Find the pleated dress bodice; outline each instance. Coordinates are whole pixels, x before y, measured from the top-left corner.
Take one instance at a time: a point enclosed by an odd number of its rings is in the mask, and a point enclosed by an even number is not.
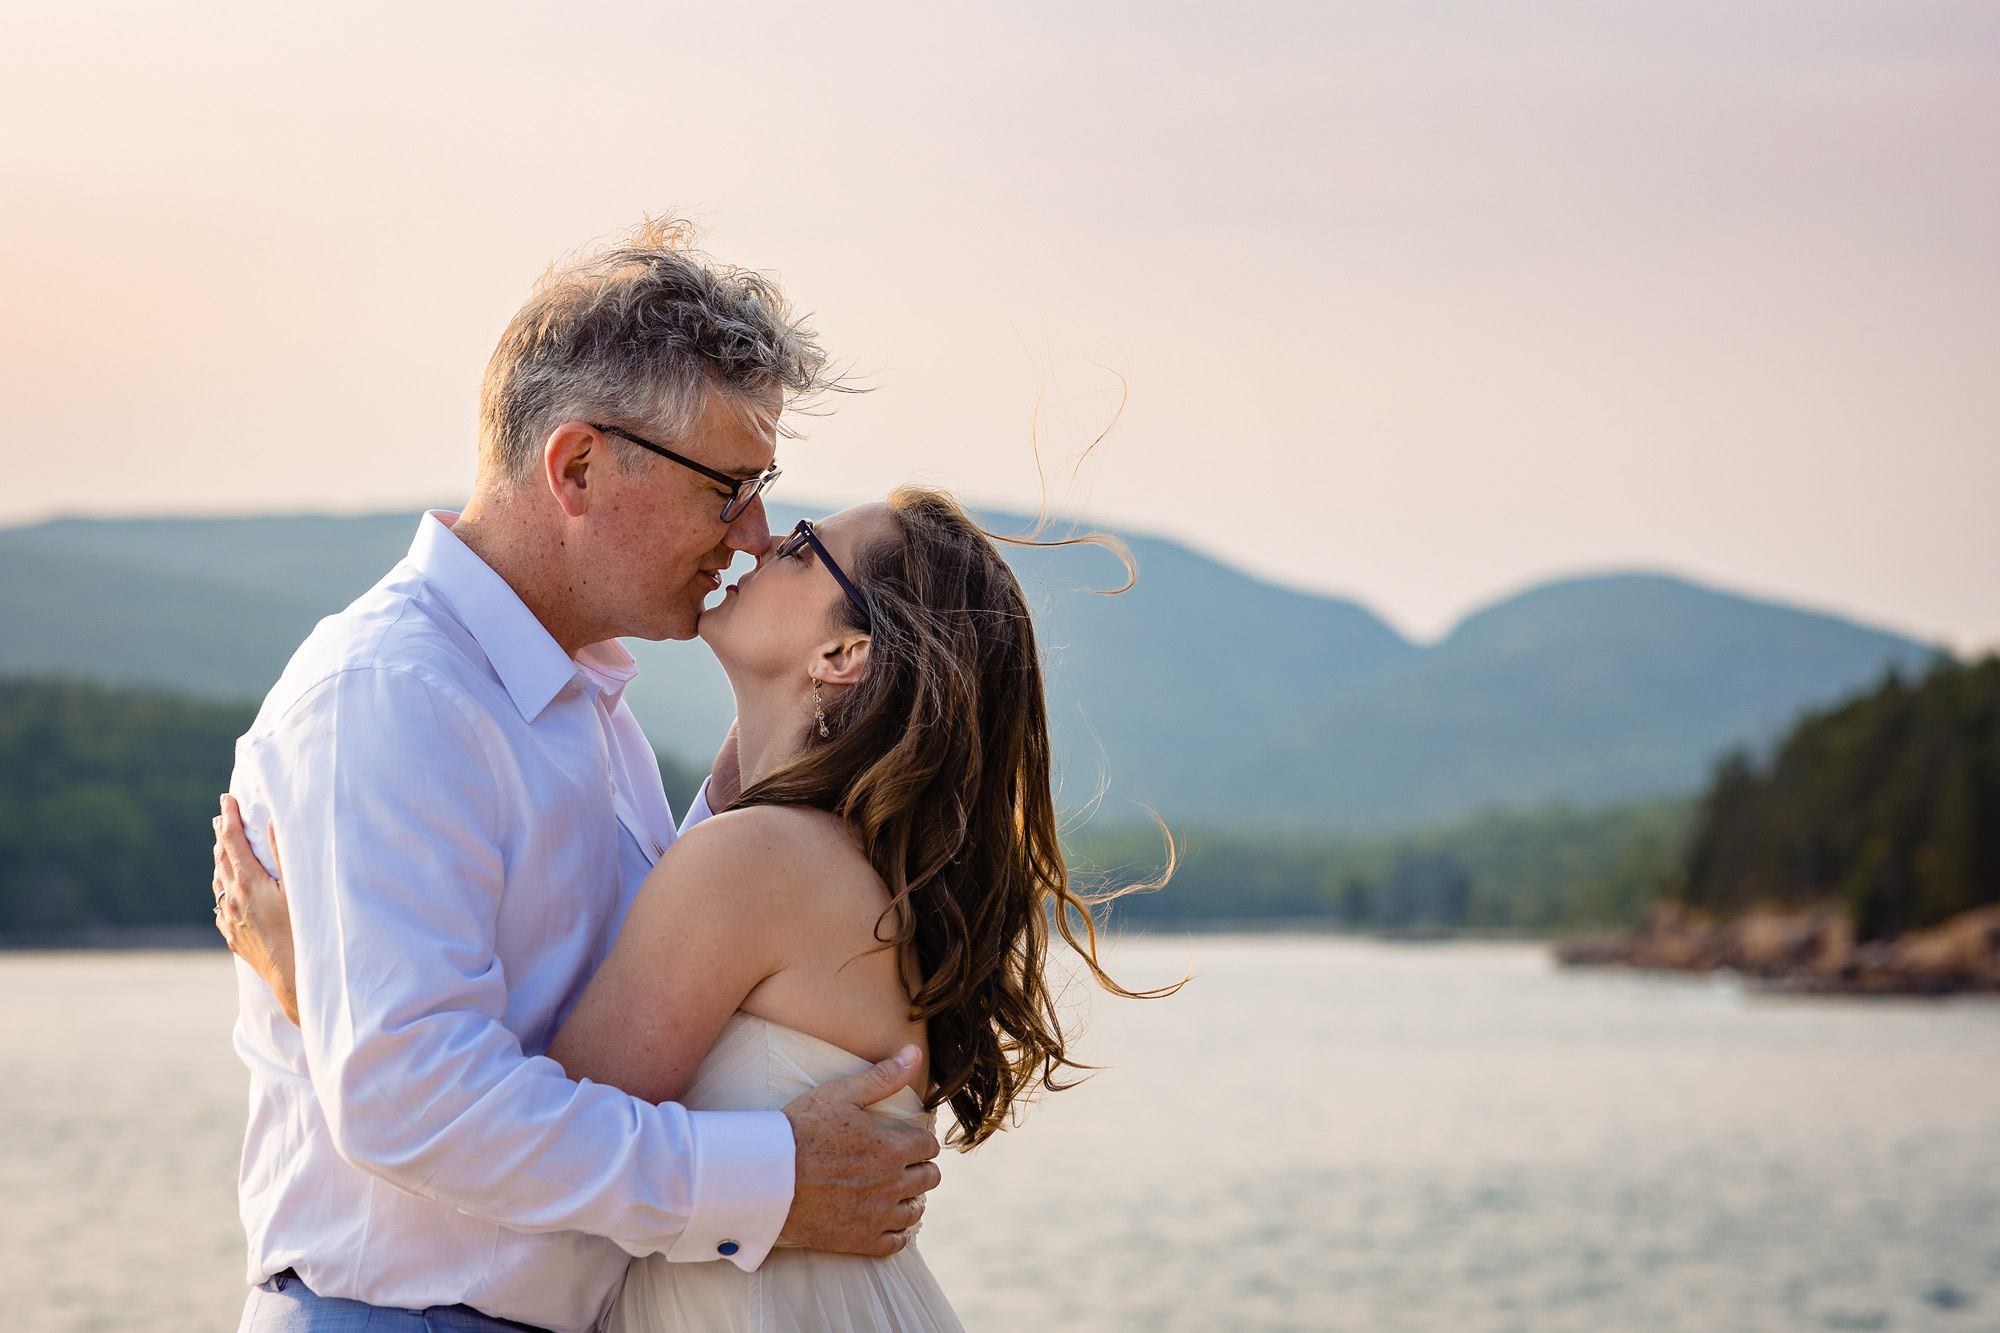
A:
[[[724,1260],[674,1264],[657,1255],[633,1262],[607,1325],[608,1333],[808,1333],[962,1333],[962,1328],[913,1243],[889,1258],[840,1255],[781,1245],[752,1274]],[[710,1111],[776,1111],[814,1086],[864,1070],[873,1062],[816,1037],[740,1011],[732,1016],[680,1099],[688,1109]],[[867,1108],[872,1115],[930,1126],[932,1118],[915,1090],[907,1088]]]

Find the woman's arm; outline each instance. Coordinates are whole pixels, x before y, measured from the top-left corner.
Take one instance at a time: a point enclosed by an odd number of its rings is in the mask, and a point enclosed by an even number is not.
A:
[[[817,815],[771,807],[755,807],[710,818],[683,835],[659,861],[636,897],[614,947],[546,1052],[572,1078],[606,1084],[653,1103],[676,1100],[734,1010],[824,931],[810,885],[823,886],[826,831]],[[217,925],[232,948],[273,990],[289,1018],[298,1022],[290,915],[281,880],[264,869],[245,837],[235,799],[225,796],[216,826],[215,879]],[[269,844],[279,857],[275,826]]]
[[[677,1100],[731,1015],[760,984],[787,965],[797,931],[795,853],[797,812],[759,807],[718,815],[692,828],[669,848],[641,888],[610,954],[546,1052],[573,1078],[606,1083],[649,1101]]]
[[[653,1102],[677,1097],[730,1015],[800,942],[824,932],[816,918],[811,844],[796,837],[808,815],[762,807],[712,818],[678,840],[641,889],[614,950],[548,1051],[574,1079],[588,1078]],[[885,1255],[900,1249],[923,1210],[922,1195],[938,1183],[938,1142],[920,1129],[884,1124],[861,1110],[921,1074],[921,1051],[911,1044],[865,1072],[815,1088],[784,1107],[796,1146],[792,1204],[783,1233],[791,1242],[816,1248]],[[280,882],[265,871],[243,835],[240,810],[228,797],[216,825],[216,917],[226,939],[274,989],[292,1022],[298,1023],[289,906]]]

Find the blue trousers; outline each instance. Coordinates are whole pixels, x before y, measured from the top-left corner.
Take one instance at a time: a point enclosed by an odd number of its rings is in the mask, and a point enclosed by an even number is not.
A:
[[[374,1306],[358,1301],[318,1296],[290,1271],[274,1276],[251,1290],[237,1333],[520,1333],[530,1326],[490,1317],[463,1305],[437,1306],[418,1311]]]

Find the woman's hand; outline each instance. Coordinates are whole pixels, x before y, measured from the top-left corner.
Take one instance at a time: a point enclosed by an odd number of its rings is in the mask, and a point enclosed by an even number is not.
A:
[[[213,887],[216,925],[233,952],[245,960],[273,991],[286,1015],[295,1025],[299,1022],[294,971],[294,952],[288,904],[284,892],[275,824],[269,825],[269,845],[279,873],[275,877],[262,866],[244,835],[240,809],[233,796],[221,796],[221,815],[212,822],[215,832]]]

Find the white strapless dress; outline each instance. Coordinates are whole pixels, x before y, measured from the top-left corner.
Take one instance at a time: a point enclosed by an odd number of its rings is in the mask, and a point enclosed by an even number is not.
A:
[[[607,1333],[912,1333],[962,1333],[962,1327],[913,1243],[894,1256],[880,1259],[786,1247],[774,1248],[756,1272],[746,1273],[729,1262],[671,1263],[657,1255],[633,1262],[607,1325]],[[691,1110],[777,1110],[813,1086],[863,1070],[872,1062],[808,1034],[741,1012],[732,1016],[681,1100]],[[867,1109],[883,1118],[931,1124],[917,1092],[906,1088]]]

